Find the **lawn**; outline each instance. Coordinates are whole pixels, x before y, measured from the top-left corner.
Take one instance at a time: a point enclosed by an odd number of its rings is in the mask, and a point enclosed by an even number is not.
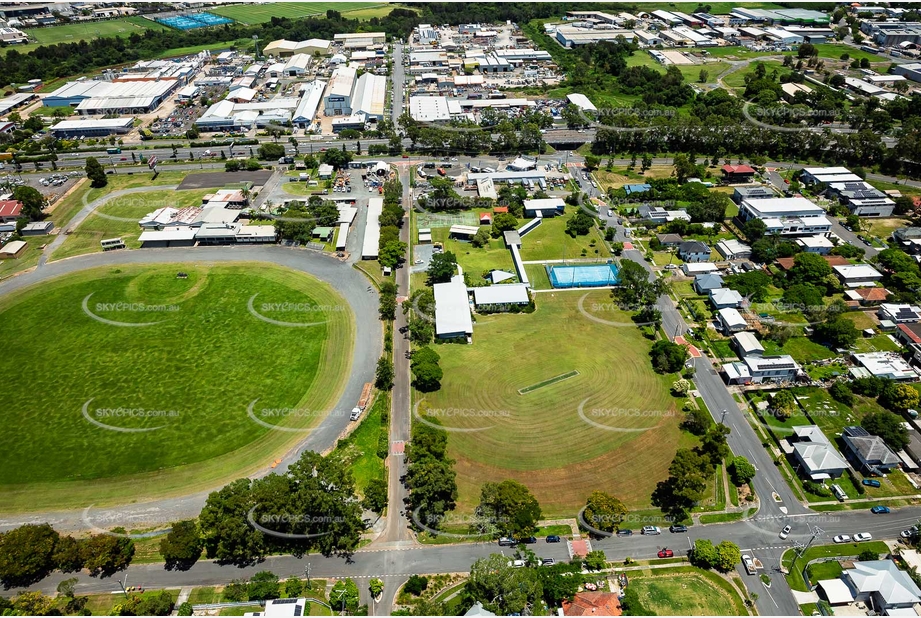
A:
[[[142,230],[138,227],[138,220],[147,214],[164,207],[182,208],[201,204],[203,195],[213,193],[213,188],[181,191],[168,190],[152,191],[148,193],[130,194],[114,198],[98,208],[78,226],[54,252],[51,257],[56,260],[83,254],[101,251],[100,241],[109,238],[121,237],[129,249],[140,248],[139,236]]]
[[[541,264],[525,264],[525,270],[531,285],[532,289],[537,290],[553,289],[552,288],[545,266]]]
[[[710,615],[723,616],[749,615],[742,600],[730,583],[714,573],[693,567],[678,567],[665,569],[647,570],[629,574],[629,586],[635,587],[641,601],[655,615],[696,616]]]
[[[262,5],[254,5],[250,4],[221,6],[214,7],[210,12],[227,17],[246,24],[255,24],[269,22],[272,17],[282,17],[295,19],[313,15],[325,15],[327,10],[334,10],[344,13],[355,10],[360,10],[382,6],[376,2],[278,2]]]
[[[86,609],[90,611],[92,615],[111,615],[115,605],[123,603],[126,599],[122,594],[99,594],[87,595]],[[141,597],[145,597],[159,595],[161,590],[152,590],[141,593],[135,593]],[[180,589],[167,590],[175,603],[178,598]],[[117,589],[117,585],[112,587]]]
[[[27,243],[27,247],[21,255],[15,259],[8,259],[0,260],[0,281],[12,275],[29,269],[37,265],[42,253],[41,247],[47,243],[50,243],[53,237],[45,236],[40,236],[36,237],[24,237],[23,240]]]
[[[706,70],[708,74],[707,82],[715,82],[716,76],[731,66],[728,62],[718,61],[713,62],[705,62],[700,64],[686,65],[675,65],[681,73],[686,83],[698,83],[701,69]],[[655,60],[648,52],[642,51],[637,51],[627,59],[627,66],[646,66],[654,69],[664,74],[668,67]]]
[[[141,16],[129,17],[92,22],[76,23],[27,29],[23,31],[38,42],[24,45],[10,46],[7,51],[14,49],[22,53],[27,53],[42,45],[75,42],[82,40],[88,41],[103,37],[120,36],[126,38],[133,32],[141,34],[147,29],[158,30],[167,30],[167,27]]]
[[[870,542],[814,546],[806,550],[801,557],[796,559],[796,568],[792,568],[796,554],[794,549],[787,550],[782,556],[782,565],[791,571],[786,577],[791,589],[803,592],[809,591],[803,579],[802,570],[809,561],[820,558],[829,557],[849,557],[856,556],[864,550],[872,550],[882,555],[888,555],[889,549],[885,542],[879,541]]]
[[[432,228],[432,241],[443,243],[445,251],[454,253],[461,268],[472,276],[477,279],[485,272],[497,269],[509,272],[516,273],[509,249],[505,245],[504,241],[501,237],[497,239],[491,238],[487,246],[480,248],[474,247],[471,243],[458,240],[449,237],[449,228]],[[525,238],[530,238],[530,234]]]
[[[351,470],[358,489],[363,492],[371,480],[377,478],[386,478],[384,460],[377,456],[377,451],[382,428],[381,417],[384,412],[389,413],[390,402],[388,395],[380,394],[375,400],[369,411],[359,425],[348,437],[337,444],[336,454],[342,458],[343,465]],[[388,437],[384,435],[384,440],[389,443]]]
[[[565,232],[568,219],[575,214],[577,207],[567,207],[564,215],[545,219],[542,223],[522,239],[521,256],[523,261],[556,260],[589,257],[608,258],[610,255],[597,228],[593,226],[588,235],[572,237]]]
[[[802,363],[811,362],[828,358],[832,358],[837,355],[826,347],[811,340],[806,337],[791,337],[782,347],[771,341],[767,340],[762,342],[765,348],[765,354],[769,355],[782,354],[788,354],[793,357],[796,361]],[[792,322],[789,318],[791,316],[787,316],[785,321]]]
[[[459,494],[458,512],[469,512],[478,502],[480,485],[486,481],[516,480],[527,485],[540,501],[545,517],[572,515],[595,488],[618,496],[631,510],[650,507],[650,496],[656,482],[667,477],[667,468],[678,447],[693,445],[694,438],[678,429],[681,417],[668,390],[675,377],[654,375],[648,359],[649,342],[631,322],[629,316],[613,307],[608,291],[543,293],[537,296],[535,313],[478,316],[473,345],[437,345],[444,376],[439,392],[415,395],[421,410],[448,409],[471,411],[441,418],[449,433],[449,455],[457,461]],[[576,370],[580,374],[521,396],[519,389]],[[611,323],[605,324],[589,319],[588,315]],[[453,427],[467,432],[452,432]]]
[[[723,81],[728,87],[735,88],[745,88],[745,75],[749,73],[754,73],[755,62],[752,63],[732,72],[724,77]],[[791,71],[788,68],[783,66],[782,61],[771,60],[761,61],[764,65],[769,75],[776,69],[779,76]]]
[[[884,240],[888,239],[895,230],[911,225],[907,219],[896,217],[892,218],[878,219],[868,219],[862,220],[861,226],[867,230],[870,234]]]
[[[898,351],[902,348],[885,334],[881,334],[868,338],[862,337],[853,345],[854,350],[861,353],[879,351]]]
[[[4,495],[2,511],[84,507],[201,491],[262,469],[285,453],[333,408],[348,374],[352,341],[354,330],[350,308],[330,286],[306,275],[259,262],[217,267],[189,264],[128,266],[88,270],[10,295],[0,301],[2,339],[16,342],[0,363],[7,373],[6,424],[0,438],[0,490]],[[296,330],[258,320],[247,307],[255,293],[260,296],[256,311],[283,322],[320,324]],[[273,431],[271,425],[283,425],[295,431]],[[292,311],[271,304],[294,303]],[[118,327],[126,322],[150,326]]]
[[[882,191],[896,190],[900,191],[903,195],[921,195],[921,188],[916,187],[903,184],[889,182],[880,180],[868,179],[867,182],[876,188]]]
[[[849,61],[867,58],[871,63],[876,62],[882,62],[889,63],[893,62],[885,57],[861,50],[848,45],[832,43],[815,44],[815,46],[820,58],[827,58],[835,60],[839,60],[842,54],[848,53],[849,57]]]

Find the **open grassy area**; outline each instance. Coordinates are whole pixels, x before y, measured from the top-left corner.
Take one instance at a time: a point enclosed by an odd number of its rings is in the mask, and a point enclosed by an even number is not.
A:
[[[279,2],[258,5],[248,4],[217,6],[210,12],[227,17],[246,24],[255,24],[268,22],[273,17],[283,17],[295,19],[313,15],[325,15],[327,10],[334,10],[342,13],[367,9],[371,7],[382,7],[381,3],[371,2]],[[390,10],[394,7],[384,7]]]
[[[794,549],[787,550],[782,556],[782,565],[791,571],[786,577],[788,583],[793,590],[805,592],[808,588],[803,578],[802,570],[811,560],[828,557],[844,557],[857,556],[861,551],[870,550],[877,552],[882,556],[888,555],[889,549],[885,542],[879,541],[870,542],[815,546],[806,550],[801,557],[797,558]]]
[[[112,611],[115,605],[124,603],[126,599],[122,594],[116,594],[109,593],[105,594],[99,594],[87,595],[87,602],[85,607],[91,612],[91,615],[113,615]],[[159,595],[161,591],[156,590],[139,593],[134,593],[142,598]],[[169,592],[174,602],[178,599],[179,593],[179,589],[171,589],[166,592]]]
[[[29,269],[37,265],[42,253],[41,247],[47,243],[51,242],[52,238],[47,236],[40,236],[38,237],[26,237],[22,239],[28,244],[23,253],[17,259],[8,259],[0,260],[0,280],[4,279],[12,275]]]
[[[501,237],[497,239],[491,238],[486,246],[479,248],[474,247],[471,243],[454,239],[449,237],[449,228],[436,227],[431,229],[433,242],[442,242],[445,251],[454,253],[461,268],[475,278],[478,278],[485,272],[497,269],[515,273],[514,264],[509,250]],[[526,238],[531,238],[529,234]]]
[[[728,616],[749,615],[740,596],[730,584],[715,573],[692,567],[681,567],[633,572],[629,573],[629,586],[635,587],[642,602],[655,615],[679,615],[688,616],[705,615]]]
[[[286,452],[332,409],[348,375],[354,329],[350,307],[330,286],[304,274],[259,262],[220,266],[184,264],[124,266],[120,268],[88,270],[10,295],[0,300],[0,337],[17,345],[10,346],[0,365],[7,372],[6,421],[0,440],[0,490],[5,495],[0,511],[82,507],[201,491],[264,468]],[[254,294],[260,295],[255,310],[278,321],[319,324],[301,329],[260,321],[247,308]],[[270,305],[295,302],[294,311]],[[276,424],[296,431],[272,431]],[[124,323],[149,326],[120,327]]]
[[[611,257],[597,228],[593,227],[587,235],[572,237],[565,233],[567,221],[575,214],[577,207],[567,207],[564,215],[545,219],[542,223],[522,239],[521,254],[523,261],[570,259],[584,257],[592,257],[605,258]],[[581,254],[584,249],[586,254]]]
[[[862,227],[868,231],[871,235],[876,236],[884,240],[890,237],[894,231],[903,227],[909,226],[910,222],[906,218],[894,217],[893,218],[877,219],[866,219],[861,222]]]
[[[802,363],[815,361],[834,357],[835,353],[830,350],[826,347],[813,341],[806,337],[791,337],[782,347],[771,341],[767,340],[762,342],[765,348],[765,353],[769,355],[782,354],[789,354],[798,362]],[[784,314],[783,321],[790,323],[794,322],[789,314]]]
[[[389,395],[379,394],[359,425],[348,438],[338,443],[336,453],[342,457],[343,465],[351,470],[359,491],[364,492],[370,481],[377,478],[385,478],[385,471],[384,460],[377,456],[377,452],[380,436],[383,429],[381,422],[382,413],[389,413],[390,400]],[[384,440],[390,442],[385,435]]]
[[[892,63],[892,60],[882,56],[861,50],[852,46],[836,43],[822,43],[815,46],[820,58],[827,58],[837,60],[845,53],[849,55],[849,61],[856,60],[868,59],[871,63],[876,62]]]
[[[647,354],[651,344],[631,322],[629,315],[613,308],[608,291],[542,293],[536,298],[537,310],[531,314],[477,316],[473,345],[436,345],[444,372],[441,389],[435,393],[414,395],[422,413],[429,409],[474,410],[440,419],[449,432],[449,455],[457,461],[460,512],[468,512],[478,503],[480,484],[510,478],[526,484],[539,499],[545,517],[572,516],[595,488],[617,495],[631,510],[649,508],[653,486],[667,476],[667,468],[677,449],[694,443],[696,439],[678,429],[682,417],[668,391],[674,377],[653,374]],[[573,370],[580,375],[520,396],[518,390]],[[623,326],[600,324],[579,311],[580,299],[586,314]],[[464,432],[451,432],[451,428],[468,429]]]
[[[141,232],[137,221],[145,215],[163,207],[182,208],[201,204],[203,195],[213,193],[213,188],[181,191],[165,190],[139,194],[130,194],[114,198],[98,208],[73,231],[53,254],[53,259],[60,259],[88,253],[101,252],[100,240],[110,238],[121,237],[129,249],[136,249],[140,247],[139,236]]]
[[[723,81],[728,87],[735,88],[745,88],[745,75],[754,72],[754,62],[736,70],[726,76]],[[769,75],[776,69],[780,76],[791,71],[786,67],[783,67],[782,60],[768,60],[762,61]]]
[[[42,45],[50,45],[60,43],[76,42],[81,40],[88,41],[103,37],[120,36],[126,38],[133,32],[143,33],[146,29],[165,30],[169,28],[151,20],[138,16],[129,17],[91,22],[75,23],[37,28],[24,29],[24,32],[37,42],[24,45],[11,46],[6,49],[4,53],[14,49],[22,53],[27,53]]]

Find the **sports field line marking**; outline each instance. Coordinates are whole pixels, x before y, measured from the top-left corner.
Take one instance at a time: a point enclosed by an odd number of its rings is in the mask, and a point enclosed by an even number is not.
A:
[[[569,372],[565,373],[518,390],[519,395],[523,395],[539,389],[579,375],[578,371],[574,370]]]

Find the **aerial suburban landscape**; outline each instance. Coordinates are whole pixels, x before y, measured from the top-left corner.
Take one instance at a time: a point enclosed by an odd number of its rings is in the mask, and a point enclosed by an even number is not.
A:
[[[117,2],[0,2],[0,371],[0,615],[219,616],[645,616],[921,616],[921,6],[907,2],[443,2]]]

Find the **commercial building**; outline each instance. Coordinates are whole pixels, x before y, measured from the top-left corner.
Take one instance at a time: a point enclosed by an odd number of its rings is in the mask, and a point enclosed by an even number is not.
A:
[[[15,110],[26,105],[30,104],[33,100],[38,98],[38,95],[32,92],[26,92],[22,93],[19,93],[0,99],[0,117],[3,117]]]
[[[134,118],[113,118],[106,119],[62,120],[51,127],[50,132],[56,137],[62,139],[89,137],[101,137],[128,133],[134,126]]]
[[[564,199],[558,198],[530,199],[524,201],[524,211],[525,217],[530,217],[545,218],[563,214],[565,206]]]
[[[14,222],[22,216],[22,211],[23,203],[17,200],[2,200],[0,203],[0,222]]]
[[[376,122],[383,119],[387,85],[387,78],[369,73],[364,73],[356,80],[351,98],[351,114],[364,114],[367,121]]]
[[[144,81],[98,81],[88,80],[69,82],[43,98],[43,105],[47,107],[74,107],[80,115],[140,114],[153,112],[163,102],[180,86],[180,80]]]
[[[373,197],[369,199],[367,215],[367,220],[362,248],[362,259],[377,259],[379,251],[380,233],[380,225],[379,218],[382,213],[383,207],[383,198],[377,198]]]
[[[282,75],[289,77],[299,77],[305,74],[309,65],[311,60],[311,56],[305,53],[297,53],[299,54],[292,55],[285,64],[282,70]]]
[[[345,49],[361,48],[366,48],[378,45],[383,45],[386,41],[386,33],[382,32],[361,32],[359,33],[343,33],[334,35],[334,42],[342,44]]]
[[[438,283],[433,286],[435,305],[435,333],[438,338],[449,338],[468,337],[472,336],[473,325],[471,316],[469,299],[466,286],[462,275],[454,275],[448,283]]]
[[[495,285],[473,288],[474,305],[477,310],[486,311],[506,311],[515,306],[522,306],[530,304],[528,285],[521,283],[513,284]]]
[[[603,41],[616,41],[618,37],[622,37],[627,41],[632,41],[636,38],[633,30],[617,29],[592,29],[579,27],[568,25],[562,25],[557,27],[555,34],[557,41],[565,47],[574,47],[602,42]]]
[[[918,372],[913,368],[897,353],[885,352],[873,352],[852,354],[852,358],[860,367],[851,369],[851,374],[856,378],[872,376],[897,381],[916,381],[919,377]]]
[[[295,126],[306,128],[310,128],[313,124],[327,83],[318,79],[305,85],[302,96],[299,103],[292,116],[292,121]]]
[[[866,182],[862,181],[834,182],[828,185],[827,193],[838,197],[841,202],[846,205],[852,214],[864,217],[891,217],[896,203],[886,194]]]
[[[858,182],[864,180],[852,172],[848,169],[843,167],[808,167],[803,169],[801,179],[804,184],[808,185],[812,185],[820,183],[828,184],[835,183]]]
[[[807,199],[800,197],[786,198],[744,199],[740,206],[739,219],[744,222],[757,218],[763,221],[767,228],[767,234],[777,234],[785,236],[801,236],[826,235],[831,229],[831,223],[824,215],[825,211]]]
[[[272,124],[286,124],[292,121],[293,112],[298,108],[302,99],[295,97],[279,97],[268,101],[260,102],[236,103],[229,99],[217,102],[208,108],[202,116],[195,121],[196,127],[203,131],[245,130],[255,127],[263,127]]]
[[[894,65],[892,70],[895,75],[900,75],[915,82],[921,82],[921,63],[909,63],[907,64],[900,64]],[[921,33],[919,33],[918,39],[921,40]]]
[[[351,99],[356,79],[357,70],[346,66],[340,66],[335,69],[329,82],[324,97],[324,112],[326,116],[339,115],[350,115],[352,112]]]
[[[282,39],[273,41],[266,45],[262,51],[267,56],[274,56],[283,57],[304,54],[310,56],[315,54],[326,55],[330,53],[332,45],[331,41],[320,39],[310,39],[302,41],[291,41]]]

